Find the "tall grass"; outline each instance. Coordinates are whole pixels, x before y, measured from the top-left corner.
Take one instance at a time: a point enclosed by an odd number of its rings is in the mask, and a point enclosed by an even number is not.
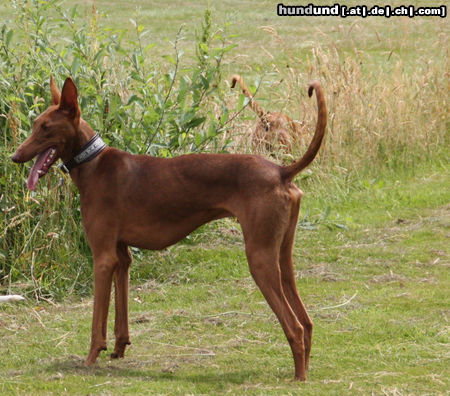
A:
[[[385,171],[403,172],[412,170],[422,162],[438,157],[443,158],[448,151],[449,139],[448,64],[448,35],[442,34],[436,36],[432,45],[433,57],[423,56],[415,61],[412,68],[403,57],[388,52],[380,61],[379,55],[354,47],[348,50],[347,43],[341,47],[335,42],[327,46],[316,46],[307,55],[293,51],[273,27],[261,27],[266,35],[278,44],[279,54],[273,55],[267,51],[266,58],[274,59],[261,85],[259,81],[252,85],[258,99],[268,111],[283,111],[306,125],[305,134],[300,137],[294,157],[298,158],[305,150],[313,134],[317,111],[315,101],[307,98],[307,83],[316,78],[323,84],[328,110],[327,137],[318,159],[312,165],[313,171],[328,178],[333,174],[344,175],[343,181],[363,175],[370,177]],[[252,128],[254,117],[250,116],[251,120],[241,121],[229,133],[236,133],[240,138],[235,141],[244,150],[254,150],[248,130]],[[289,67],[282,69],[277,58],[284,58]],[[273,154],[264,152],[264,146],[255,149],[267,155]]]

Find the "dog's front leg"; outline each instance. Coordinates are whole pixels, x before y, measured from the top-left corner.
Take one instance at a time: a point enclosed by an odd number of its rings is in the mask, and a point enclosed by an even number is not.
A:
[[[119,258],[119,263],[114,273],[115,295],[115,324],[114,328],[115,336],[115,347],[114,352],[111,354],[111,358],[123,358],[126,346],[126,345],[130,345],[128,319],[128,298],[129,276],[129,269],[132,259],[131,255],[127,247],[123,245],[119,245],[117,250]]]
[[[110,298],[112,279],[113,273],[118,263],[118,259],[116,253],[111,254],[103,252],[97,255],[93,251],[94,255],[94,305],[92,327],[91,345],[89,354],[84,365],[93,365],[101,351],[107,349],[107,320]]]

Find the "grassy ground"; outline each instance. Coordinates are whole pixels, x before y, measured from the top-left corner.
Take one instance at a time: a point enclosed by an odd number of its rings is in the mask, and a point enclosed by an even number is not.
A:
[[[94,369],[81,366],[89,345],[92,299],[72,296],[59,303],[36,303],[31,292],[24,303],[0,306],[0,352],[3,357],[0,367],[0,394],[216,394],[220,393],[341,395],[346,394],[446,394],[448,390],[449,212],[448,159],[448,97],[443,76],[448,69],[448,19],[394,18],[299,18],[281,19],[276,17],[275,4],[269,1],[211,2],[216,22],[231,21],[229,32],[239,34],[238,45],[224,65],[224,74],[242,73],[251,85],[257,76],[265,76],[257,98],[269,110],[285,109],[292,116],[312,125],[316,114],[315,105],[305,97],[305,83],[314,77],[322,79],[329,109],[328,137],[319,159],[298,183],[305,192],[295,250],[298,287],[316,325],[307,384],[292,383],[293,363],[287,343],[279,325],[248,273],[239,226],[233,219],[210,224],[168,250],[147,255],[136,252],[132,272],[130,307],[132,345],[123,361],[110,361],[104,353]],[[131,17],[150,30],[143,44],[156,43],[150,61],[161,62],[161,55],[172,51],[165,38],[173,40],[180,24],[186,23],[186,39],[180,46],[191,51],[195,28],[201,22],[206,2],[182,2],[136,1],[134,5],[100,0],[95,3],[105,25],[132,29]],[[231,133],[248,135],[255,116],[247,109],[239,118]],[[90,1],[77,2],[88,18],[92,17]],[[20,284],[5,285],[0,292],[24,290]],[[229,103],[237,102],[238,92],[227,92]],[[113,315],[111,311],[109,345],[112,349]],[[250,152],[252,148],[243,142],[236,150]],[[71,263],[67,254],[54,262]],[[28,270],[28,257],[20,268]],[[56,217],[72,219],[63,212]],[[54,229],[41,229],[44,236]],[[9,8],[0,17],[6,20]],[[344,4],[356,5],[356,0]]]
[[[390,394],[444,394],[448,389],[448,342],[449,260],[448,237],[449,223],[448,188],[442,188],[449,175],[440,167],[406,180],[387,180],[384,186],[359,188],[334,206],[328,222],[312,230],[299,228],[295,250],[298,287],[315,323],[314,343],[308,380],[306,384],[291,382],[293,366],[289,348],[279,325],[249,275],[238,225],[230,220],[211,225],[188,240],[164,252],[153,255],[150,263],[138,260],[133,270],[142,274],[142,265],[148,267],[153,279],[147,282],[133,281],[130,300],[132,344],[124,360],[110,361],[105,353],[94,368],[84,368],[81,363],[88,349],[92,306],[91,299],[54,305],[37,305],[32,302],[0,306],[0,353],[4,358],[0,371],[0,393],[5,394],[67,393],[76,394],[215,394],[219,393],[280,394]],[[306,194],[305,206],[310,208],[319,202]],[[340,222],[346,222],[348,230],[334,227],[338,214]],[[111,310],[109,347],[113,344],[112,316]]]

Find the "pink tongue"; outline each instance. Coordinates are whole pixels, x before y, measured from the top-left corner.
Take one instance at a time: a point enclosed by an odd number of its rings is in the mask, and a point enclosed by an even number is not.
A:
[[[30,190],[34,191],[35,188],[37,184],[39,178],[39,174],[38,171],[41,170],[44,164],[46,159],[50,153],[52,149],[53,148],[50,148],[45,151],[39,154],[37,159],[32,168],[28,177],[27,184],[27,188]]]

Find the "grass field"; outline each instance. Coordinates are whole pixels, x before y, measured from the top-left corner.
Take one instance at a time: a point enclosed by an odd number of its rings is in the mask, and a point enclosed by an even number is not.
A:
[[[295,252],[298,286],[315,324],[311,365],[307,384],[292,382],[293,366],[289,348],[279,325],[249,275],[238,225],[230,220],[193,235],[193,240],[152,255],[150,262],[138,262],[132,271],[142,271],[137,267],[146,265],[153,278],[146,282],[133,280],[130,300],[131,346],[124,360],[110,361],[104,352],[95,368],[83,368],[82,361],[88,351],[92,305],[91,297],[81,301],[70,299],[57,304],[36,304],[31,300],[23,304],[2,306],[0,313],[0,352],[4,357],[0,372],[0,393],[5,394],[216,394],[222,393],[326,395],[362,394],[412,395],[445,394],[448,389],[448,301],[449,297],[448,244],[449,219],[448,188],[442,188],[449,175],[439,167],[406,180],[386,180],[386,186],[381,188],[370,187],[353,193],[333,207],[333,214],[347,220],[348,230],[320,225],[315,231],[299,228]],[[113,310],[111,310],[109,349],[113,342]],[[316,199],[305,196],[308,206],[317,203]]]
[[[36,193],[28,206],[20,202],[11,207],[4,207],[4,193],[0,190],[0,263],[13,252],[18,257],[14,272],[23,271],[24,277],[11,284],[7,275],[1,275],[0,292],[26,293],[27,302],[0,306],[0,355],[0,394],[272,394],[341,395],[346,394],[421,395],[449,394],[449,214],[450,190],[448,165],[449,109],[448,18],[277,18],[275,3],[266,1],[223,1],[210,4],[217,27],[229,22],[230,42],[238,44],[224,61],[222,95],[231,108],[237,108],[238,92],[228,90],[228,76],[239,71],[251,86],[258,86],[257,99],[268,110],[283,110],[312,129],[316,114],[314,101],[307,100],[305,87],[310,79],[320,79],[325,90],[329,113],[328,135],[319,159],[296,183],[305,191],[294,253],[298,288],[315,324],[310,368],[306,384],[293,382],[293,364],[288,344],[277,321],[248,273],[239,224],[230,219],[208,224],[177,245],[158,253],[136,252],[131,275],[130,312],[131,345],[124,360],[111,361],[104,352],[95,368],[84,368],[82,362],[88,350],[92,309],[90,284],[58,298],[43,300],[44,278],[35,279],[28,262],[36,257],[35,267],[76,264],[71,272],[63,272],[53,283],[89,278],[90,260],[80,229],[72,239],[82,246],[76,252],[55,239],[48,242],[48,235],[64,223],[73,221],[70,210],[53,209],[64,194],[49,185]],[[143,45],[154,43],[147,62],[170,68],[161,56],[173,51],[170,43],[183,23],[185,39],[179,43],[191,60],[196,29],[200,29],[207,2],[155,1],[117,2],[95,1],[100,25],[126,28],[131,41],[134,20],[150,32],[143,37]],[[246,108],[225,134],[233,139],[232,151],[253,152],[249,138],[255,115]],[[2,240],[15,225],[6,221],[29,222],[31,235],[25,246],[11,246]],[[6,162],[13,149],[13,138],[0,145],[4,180],[15,180],[24,175]],[[69,1],[67,7],[78,4],[80,15],[92,18],[92,1]],[[0,22],[13,16],[11,7],[3,6]],[[113,308],[109,322],[109,350],[113,343]],[[41,233],[43,238],[34,256],[33,243]],[[20,201],[25,195],[22,187],[12,190]],[[303,152],[306,140],[293,152],[295,158]],[[30,213],[40,219],[36,226],[30,219]],[[438,5],[426,0],[415,5]],[[358,1],[344,1],[349,7]],[[287,159],[275,153],[275,160]],[[65,202],[76,204],[75,197]]]

